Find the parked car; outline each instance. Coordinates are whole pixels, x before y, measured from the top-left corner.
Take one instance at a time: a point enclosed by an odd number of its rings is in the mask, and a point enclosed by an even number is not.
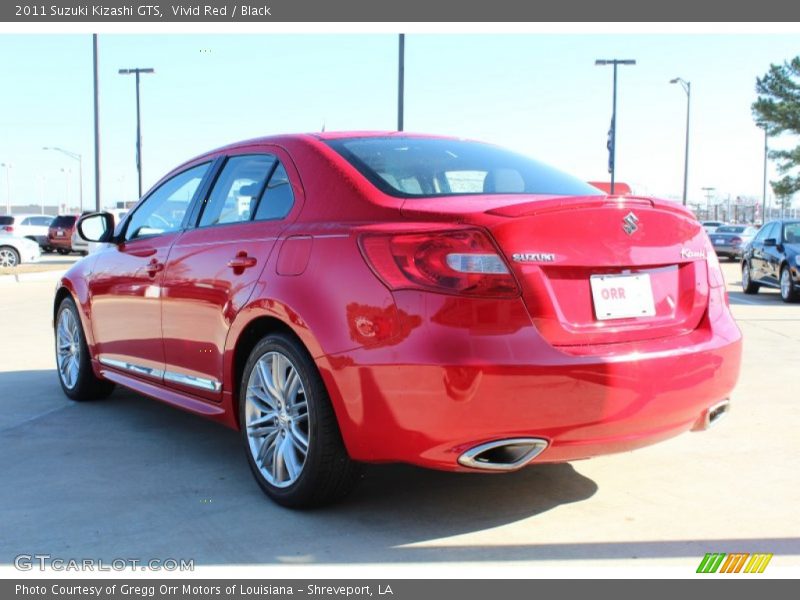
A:
[[[742,261],[742,287],[745,294],[756,294],[762,286],[778,288],[783,302],[796,302],[800,297],[798,290],[800,283],[800,221],[790,220],[776,220],[768,223],[760,229],[744,253]]]
[[[707,234],[714,233],[718,228],[726,224],[722,221],[704,221],[701,223]]]
[[[78,233],[77,227],[73,227],[71,238],[71,247],[72,251],[84,255],[84,256],[96,250],[100,245],[96,243],[86,242]],[[128,212],[128,209],[108,209],[107,212],[113,216],[115,226],[121,221]]]
[[[40,259],[41,251],[39,244],[34,241],[27,238],[16,235],[8,234],[0,235],[0,267],[14,267],[24,263],[36,262]]]
[[[8,233],[30,239],[39,244],[42,249],[46,251],[50,249],[48,241],[48,228],[54,217],[48,215],[26,214],[17,214],[15,215],[6,215],[0,216],[0,233]]]
[[[52,222],[48,230],[48,245],[60,254],[65,255],[73,251],[71,240],[73,231],[78,217],[77,215],[58,215]]]
[[[262,489],[278,503],[298,507],[332,502],[354,486],[361,462],[403,462],[452,471],[504,472],[535,462],[561,462],[638,448],[691,429],[706,429],[724,415],[740,369],[741,336],[728,308],[722,272],[703,230],[690,212],[670,201],[607,196],[578,179],[502,148],[471,141],[400,134],[318,134],[253,139],[202,155],[170,172],[142,199],[116,230],[107,212],[81,218],[80,234],[105,246],[72,267],[61,280],[54,301],[57,371],[64,394],[75,401],[107,396],[116,383],[240,430],[249,466]]]
[[[744,249],[752,240],[755,236],[757,229],[753,227],[745,225],[724,225],[719,227],[709,236],[714,249],[718,256],[725,257],[732,259],[740,259]]]

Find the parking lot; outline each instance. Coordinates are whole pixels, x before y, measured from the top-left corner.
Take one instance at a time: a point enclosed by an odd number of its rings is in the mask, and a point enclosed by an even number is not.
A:
[[[65,558],[193,558],[199,564],[253,564],[470,565],[470,569],[503,566],[519,567],[518,576],[529,576],[526,567],[667,566],[689,577],[706,552],[774,552],[770,571],[800,562],[800,487],[798,481],[800,414],[796,382],[800,357],[800,305],[784,305],[776,291],[764,290],[756,297],[740,294],[738,265],[723,262],[733,311],[745,336],[743,368],[730,415],[709,432],[688,434],[639,451],[561,465],[538,465],[510,475],[448,474],[395,465],[370,467],[363,482],[344,503],[322,510],[293,513],[266,500],[252,479],[235,432],[119,388],[107,401],[80,404],[65,400],[54,369],[51,322],[53,278],[0,285],[3,342],[0,346],[0,482],[0,564],[10,564],[19,553],[47,553]]]

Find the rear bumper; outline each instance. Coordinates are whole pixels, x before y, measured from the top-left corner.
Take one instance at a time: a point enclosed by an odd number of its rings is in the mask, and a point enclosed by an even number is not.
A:
[[[479,336],[467,328],[442,328],[430,323],[415,328],[406,338],[390,346],[323,357],[317,360],[334,404],[348,451],[354,459],[375,462],[405,462],[444,470],[469,470],[457,462],[464,452],[486,442],[515,438],[538,438],[549,444],[533,462],[560,462],[635,449],[702,426],[708,408],[729,397],[738,379],[741,355],[741,335],[726,306],[721,290],[714,291],[704,320],[694,332],[677,337],[585,349],[557,349],[544,342],[532,326],[501,334]]]
[[[48,245],[53,248],[58,248],[72,250],[71,238],[67,237],[48,237]]]

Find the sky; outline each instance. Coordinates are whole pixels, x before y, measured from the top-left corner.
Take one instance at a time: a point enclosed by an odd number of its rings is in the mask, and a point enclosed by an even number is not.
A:
[[[405,86],[405,130],[473,138],[504,145],[587,180],[608,181],[606,141],[612,105],[612,68],[595,66],[595,58],[636,59],[637,65],[618,67],[616,180],[630,183],[636,192],[680,200],[683,182],[686,94],[669,80],[678,76],[692,83],[688,202],[705,202],[704,187],[713,187],[718,198],[762,195],[764,133],[754,125],[750,107],[755,98],[755,80],[770,67],[800,54],[800,34],[407,34],[406,38]],[[175,166],[204,151],[242,139],[279,133],[397,128],[397,34],[229,34],[106,34],[99,35],[102,204],[134,200],[137,194],[134,76],[118,75],[119,68],[153,67],[156,74],[141,76],[144,190]],[[56,146],[81,154],[84,206],[94,206],[92,35],[0,34],[0,163],[12,164],[10,169],[0,167],[0,202],[4,205],[9,191],[12,204],[78,204],[78,162],[43,146]],[[797,145],[796,138],[770,140],[774,148]],[[768,178],[779,177],[771,163]]]

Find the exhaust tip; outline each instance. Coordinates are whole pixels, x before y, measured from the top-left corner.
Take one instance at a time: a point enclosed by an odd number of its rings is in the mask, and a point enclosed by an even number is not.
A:
[[[704,421],[705,429],[708,429],[715,425],[730,412],[730,402],[727,398],[713,405],[706,411]]]
[[[514,438],[512,439],[498,440],[473,447],[462,454],[458,459],[458,463],[463,466],[476,469],[499,471],[512,471],[523,467],[532,461],[548,447],[548,441],[540,438]]]

